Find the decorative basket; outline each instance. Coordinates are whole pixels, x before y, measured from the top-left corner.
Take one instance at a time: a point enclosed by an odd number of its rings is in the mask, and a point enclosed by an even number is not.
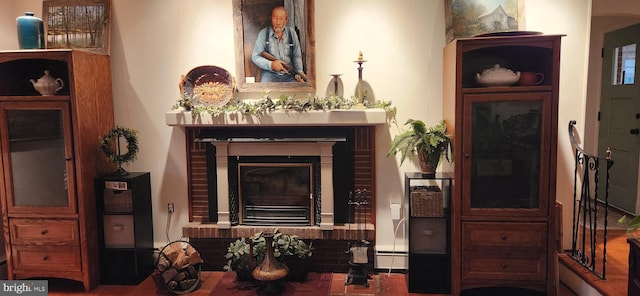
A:
[[[443,196],[442,192],[438,186],[416,186],[411,188],[410,198],[411,216],[414,217],[444,217]]]
[[[181,79],[180,86],[181,91],[192,97],[196,102],[205,106],[221,107],[225,105],[233,98],[235,85],[234,79],[228,71],[222,68],[215,66],[199,66],[189,71],[188,74]]]

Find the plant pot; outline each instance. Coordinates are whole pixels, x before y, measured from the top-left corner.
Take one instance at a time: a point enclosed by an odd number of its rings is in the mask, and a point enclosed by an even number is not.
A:
[[[435,153],[429,154],[424,150],[423,150],[418,153],[419,159],[419,163],[422,175],[434,175],[438,166],[440,158],[441,153]]]
[[[235,270],[236,274],[236,280],[239,281],[254,281],[254,279],[252,275],[252,270],[246,269]]]
[[[288,255],[283,257],[283,262],[289,269],[289,273],[287,277],[287,281],[298,282],[305,282],[307,278],[308,272],[309,272],[306,266],[306,258],[300,258],[294,255]]]

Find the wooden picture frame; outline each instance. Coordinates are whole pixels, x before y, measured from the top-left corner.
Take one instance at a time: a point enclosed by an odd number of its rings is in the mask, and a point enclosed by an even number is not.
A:
[[[261,92],[265,91],[284,92],[315,92],[316,84],[315,70],[314,7],[314,0],[233,0],[236,60],[236,83],[238,92]],[[307,82],[259,82],[261,70],[252,62],[251,57],[258,34],[263,28],[271,26],[270,16],[272,9],[277,6],[284,6],[288,13],[288,26],[295,29],[299,37],[302,54],[302,64],[307,78]]]
[[[43,0],[43,15],[44,27],[46,34],[46,48],[51,49],[68,48],[79,49],[98,53],[108,55],[110,54],[110,37],[111,17],[110,0]]]
[[[471,37],[478,35],[490,33],[512,32],[525,30],[525,9],[524,0],[445,0],[445,19],[446,41],[450,43],[453,39]]]

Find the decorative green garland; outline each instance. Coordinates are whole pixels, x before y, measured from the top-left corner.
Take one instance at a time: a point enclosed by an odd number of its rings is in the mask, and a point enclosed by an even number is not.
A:
[[[310,96],[305,99],[299,99],[286,95],[280,95],[280,97],[274,100],[270,98],[270,94],[266,92],[261,100],[253,103],[248,103],[241,101],[232,102],[220,107],[205,106],[197,103],[187,93],[182,93],[180,98],[172,108],[173,110],[182,108],[186,111],[192,112],[192,116],[196,117],[205,112],[215,116],[229,112],[232,113],[240,113],[244,115],[258,115],[267,113],[278,110],[304,112],[314,110],[351,109],[356,107],[358,100],[356,97],[347,98],[336,96],[331,96],[323,98]],[[382,108],[388,113],[389,117],[394,118],[396,113],[396,108],[391,106],[391,101],[378,101],[371,103],[364,101],[364,108]]]
[[[121,126],[117,126],[100,138],[100,146],[109,161],[118,164],[120,171],[123,164],[130,162],[136,159],[139,148],[137,138],[137,131]],[[122,137],[127,141],[127,153],[123,154],[120,153],[119,145],[119,138]],[[115,139],[116,151],[112,150],[112,141]]]

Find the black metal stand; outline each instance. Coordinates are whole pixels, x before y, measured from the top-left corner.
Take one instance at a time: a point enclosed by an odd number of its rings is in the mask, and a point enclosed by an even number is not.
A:
[[[353,199],[353,193],[348,203],[348,204],[356,207],[355,214],[358,225],[358,233],[357,231],[358,241],[353,244],[350,244],[348,252],[351,254],[351,259],[349,260],[350,268],[345,281],[345,285],[362,285],[365,287],[369,287],[368,278],[369,280],[369,273],[366,265],[368,262],[368,250],[370,242],[366,238],[366,214],[365,214],[364,226],[362,230],[364,232],[363,239],[361,239],[360,225],[360,219],[363,215],[361,206],[369,204],[366,198],[367,189],[357,189],[355,199]]]

